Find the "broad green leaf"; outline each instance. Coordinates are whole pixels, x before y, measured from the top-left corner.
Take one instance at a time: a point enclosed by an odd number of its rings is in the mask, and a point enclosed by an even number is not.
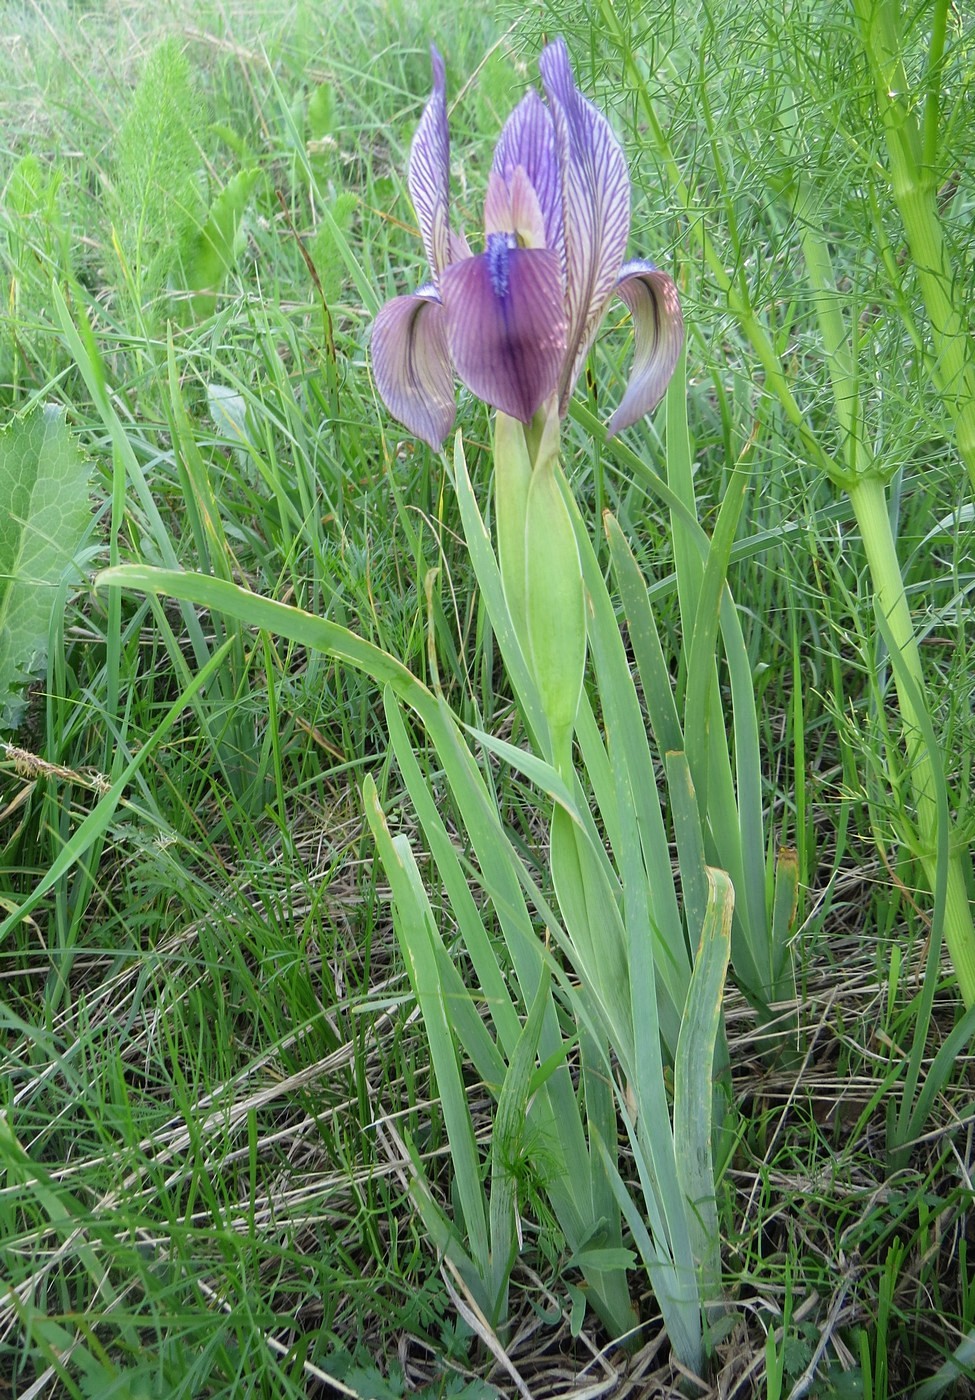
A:
[[[572,1262],[580,1267],[587,1266],[591,1268],[604,1270],[613,1269],[622,1269],[629,1270],[633,1268],[636,1261],[636,1257],[633,1251],[625,1248],[603,1248],[601,1249],[585,1249],[575,1254],[572,1258]]]
[[[24,708],[23,688],[45,665],[51,620],[61,580],[79,581],[77,556],[91,518],[88,496],[90,465],[65,427],[63,411],[40,407],[10,423],[0,435],[0,496],[5,508],[0,511],[0,730],[13,728]]]
[[[571,948],[574,966],[599,1010],[603,1031],[624,1063],[632,1063],[632,1040],[629,1011],[629,976],[626,958],[626,933],[614,893],[586,831],[580,828],[561,804],[554,808],[551,827],[551,865],[553,882]]]
[[[721,1023],[721,1006],[730,953],[734,890],[725,872],[708,868],[709,897],[686,1006],[675,1065],[674,1134],[677,1168],[686,1203],[688,1224],[701,1293],[706,1298],[719,1297],[721,1289],[719,1237],[712,1152],[713,1076],[716,1043]]]
[[[666,459],[668,484],[676,498],[676,502],[670,503],[671,533],[681,620],[686,637],[690,637],[690,628],[698,608],[698,598],[707,553],[701,549],[701,529],[698,520],[693,474],[693,461],[687,415],[686,350],[681,355],[677,368],[669,384],[666,399],[667,445]]]
[[[206,385],[208,408],[217,431],[229,439],[242,445],[252,439],[246,422],[247,404],[244,396],[231,387],[212,381]]]
[[[645,1209],[638,1208],[621,1176],[616,1163],[602,1139],[596,1141],[611,1188],[654,1289],[672,1346],[683,1362],[700,1372],[703,1368],[703,1356],[700,1296],[689,1258],[684,1268],[676,1263],[669,1247],[652,1180],[634,1133],[630,1134],[644,1195]]]
[[[766,849],[763,770],[757,705],[751,664],[737,609],[726,586],[720,604],[721,629],[731,693],[734,739],[734,783],[731,777],[728,740],[722,724],[713,729],[709,775],[708,820],[719,864],[730,875],[736,891],[733,955],[736,971],[742,983],[750,987],[760,1002],[790,995],[789,990],[778,986],[775,955],[766,907]]]
[[[574,503],[570,503],[588,596],[590,644],[603,715],[610,772],[615,790],[611,798],[596,789],[607,831],[614,843],[614,854],[631,906],[641,902],[646,913],[634,911],[634,929],[651,932],[655,962],[660,974],[660,1017],[667,1042],[673,1052],[690,970],[690,960],[676,896],[669,845],[663,822],[656,778],[645,723],[613,605],[585,526]],[[624,856],[634,821],[643,858]],[[583,750],[587,756],[594,751],[590,741]],[[580,725],[580,743],[586,739],[585,727]]]
[[[617,1307],[631,1314],[635,1325],[637,1318],[628,1293],[627,1271],[635,1264],[634,1256],[623,1247],[623,1220],[601,1154],[592,1151],[591,1177],[593,1229],[572,1256],[573,1263],[585,1271],[587,1278],[597,1278],[601,1290],[618,1297]],[[618,1135],[615,1068],[611,1049],[604,1038],[592,1035],[585,1017],[579,1016],[579,1034],[580,1083],[584,1099],[586,1122],[590,1144],[616,1140]]]
[[[583,818],[564,781],[553,766],[533,753],[471,726],[466,726],[470,734],[487,749],[514,769],[523,773],[542,792],[565,807],[577,822],[583,825]]]
[[[686,754],[670,752],[665,757],[668,793],[670,798],[681,881],[681,889],[685,921],[688,929],[695,931],[703,927],[709,898],[709,887],[700,817]]]
[[[467,467],[461,434],[455,436],[453,459],[454,484],[466,541],[482,598],[503,659],[508,676],[530,732],[535,738],[535,751],[544,751],[547,740],[547,725],[542,709],[537,687],[526,658],[527,640],[521,637],[512,616],[501,573],[487,530],[479,510]]]
[[[554,761],[557,767],[569,762],[568,751],[581,695],[586,655],[586,618],[581,564],[572,520],[560,484],[561,472],[555,459],[546,459],[535,466],[527,496],[525,527],[526,607],[527,628],[533,673],[552,736]]]

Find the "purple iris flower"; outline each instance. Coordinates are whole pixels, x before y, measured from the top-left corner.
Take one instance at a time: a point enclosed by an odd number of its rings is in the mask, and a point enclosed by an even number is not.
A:
[[[433,48],[434,86],[412,143],[407,181],[433,278],[413,295],[394,297],[381,310],[373,327],[372,354],[376,385],[390,412],[420,438],[439,449],[450,430],[456,413],[454,374],[478,397],[526,425],[548,400],[564,417],[575,383],[614,292],[624,301],[632,316],[635,341],[634,365],[624,397],[608,424],[611,436],[656,407],[672,374],[683,340],[683,323],[674,279],[644,260],[623,261],[630,225],[630,185],[624,155],[604,116],[577,90],[564,40],[559,39],[545,47],[539,61],[546,101],[532,89],[519,103],[504,126],[494,156],[485,204],[485,250],[477,256],[449,225],[449,153],[444,64]]]

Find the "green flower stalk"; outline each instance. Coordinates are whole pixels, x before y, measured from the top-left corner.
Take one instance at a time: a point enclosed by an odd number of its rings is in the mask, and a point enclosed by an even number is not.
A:
[[[894,675],[904,727],[904,740],[915,805],[919,858],[932,891],[936,888],[939,826],[934,758],[923,739],[927,718],[917,707],[924,704],[925,692],[921,659],[897,558],[883,481],[874,475],[862,478],[848,489],[860,529],[874,587],[876,608],[886,622],[892,644],[897,653]],[[966,1009],[975,1006],[975,934],[964,866],[971,865],[967,850],[957,845],[950,830],[945,898],[944,935]]]
[[[567,505],[556,451],[543,451],[535,462],[527,499],[524,532],[526,615],[528,648],[532,669],[550,731],[554,766],[566,778],[571,770],[571,748],[585,668],[586,654],[585,598],[581,563],[572,520]]]
[[[874,79],[890,165],[892,193],[902,220],[927,314],[933,346],[929,369],[954,427],[957,448],[975,488],[975,351],[969,307],[957,296],[958,281],[938,209],[938,178],[935,163],[939,114],[938,81],[946,30],[947,0],[938,0],[933,9],[923,129],[917,118],[902,55],[895,0],[853,0],[863,46]]]
[[[856,369],[839,300],[828,245],[816,225],[811,191],[800,183],[795,193],[795,207],[806,265],[829,366],[837,418],[843,433],[845,461],[832,475],[847,491],[861,534],[875,596],[875,606],[886,625],[895,654],[893,672],[903,724],[903,736],[914,803],[917,853],[932,892],[937,888],[939,831],[937,754],[932,753],[923,735],[930,727],[922,662],[903,582],[887,502],[883,464],[874,460],[865,442],[858,414]],[[944,914],[944,936],[966,1008],[975,1005],[975,925],[967,891],[971,859],[949,831],[947,877]]]

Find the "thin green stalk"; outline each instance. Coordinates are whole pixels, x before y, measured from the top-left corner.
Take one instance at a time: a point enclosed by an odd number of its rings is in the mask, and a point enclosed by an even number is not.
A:
[[[843,481],[847,488],[871,467],[869,455],[859,427],[859,391],[856,361],[851,348],[837,290],[831,256],[821,225],[812,190],[806,181],[800,180],[795,191],[794,211],[807,272],[812,290],[812,300],[822,336],[824,355],[830,378],[836,415],[842,430],[846,471]]]
[[[873,75],[886,139],[893,196],[903,224],[931,329],[934,351],[930,361],[931,374],[954,426],[957,448],[975,488],[975,354],[972,349],[972,331],[963,301],[954,291],[959,282],[939,214],[936,165],[938,104],[936,95],[946,24],[946,0],[941,0],[934,6],[923,133],[919,125],[904,64],[894,0],[853,0],[864,50]]]
[[[923,717],[917,710],[924,694],[922,664],[898,562],[883,482],[872,474],[850,486],[849,492],[861,533],[879,611],[886,621],[900,662],[894,670],[914,798],[922,864],[932,886],[936,875],[938,824],[935,773],[930,752],[923,741]],[[949,856],[945,917],[945,937],[966,1008],[975,1006],[975,928],[967,892],[963,851],[953,847]]]
[[[829,368],[837,417],[843,431],[846,471],[844,482],[860,529],[878,610],[888,625],[899,662],[894,671],[915,804],[922,863],[933,891],[936,883],[939,818],[936,796],[937,781],[931,749],[923,740],[926,720],[923,668],[904,587],[882,474],[864,442],[859,423],[856,360],[851,349],[839,301],[828,247],[816,220],[813,199],[807,186],[799,185],[795,205],[803,251]],[[954,851],[949,856],[944,933],[966,1007],[972,1006],[975,995],[975,929],[968,900],[962,852]]]

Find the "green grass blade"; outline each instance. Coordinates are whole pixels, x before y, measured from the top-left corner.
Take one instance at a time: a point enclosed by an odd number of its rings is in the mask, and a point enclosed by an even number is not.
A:
[[[516,1212],[519,1171],[525,1148],[525,1127],[528,1116],[534,1069],[543,1022],[550,1002],[550,976],[546,968],[511,1057],[499,1097],[492,1133],[491,1156],[491,1190],[489,1216],[492,1257],[492,1290],[498,1298],[506,1288],[517,1250]]]
[[[633,874],[648,890],[645,930],[650,929],[667,1005],[661,1009],[672,1048],[689,975],[689,957],[674,884],[669,845],[664,827],[647,731],[611,599],[578,509],[573,510],[590,607],[589,640],[602,707],[610,769],[617,792],[607,804],[608,830],[616,830],[618,842],[625,839],[622,829],[635,816],[646,874]]]
[[[629,978],[625,954],[625,930],[613,890],[609,886],[600,858],[593,853],[588,834],[580,828],[568,809],[558,803],[553,812],[551,828],[551,862],[553,882],[576,968],[599,1011],[604,1032],[625,1063],[632,1060],[632,1037],[629,1030]]]
[[[88,816],[84,820],[26,899],[0,925],[0,942],[32,912],[68,870],[84,858],[94,844],[104,838],[110,823],[127,787],[165,737],[183,712],[218,674],[233,645],[232,637],[216,652],[166,711],[157,727]],[[63,969],[60,975],[62,981],[68,969]]]
[[[712,711],[717,705],[716,647],[722,595],[725,587],[730,551],[744,499],[747,480],[745,473],[739,468],[732,476],[722,504],[707,560],[696,590],[687,667],[687,689],[684,720],[685,747],[702,811],[707,811],[709,734],[720,729],[720,724],[711,722]]]
[[[367,776],[363,789],[365,812],[391,887],[400,945],[425,1026],[453,1164],[458,1197],[471,1252],[481,1283],[480,1303],[494,1321],[498,1297],[489,1297],[488,1286],[491,1275],[488,1221],[481,1178],[479,1157],[453,1032],[449,1004],[441,973],[441,963],[436,951],[439,940],[434,919],[411,849],[405,837],[391,837],[373,780]]]
[[[614,516],[604,513],[604,525],[609,543],[615,579],[620,593],[630,643],[632,647],[657,748],[660,754],[684,749],[684,740],[673,690],[673,681],[665,659],[649,598],[647,586],[628,543]]]
[[[510,1056],[519,1041],[522,1029],[495,949],[470,890],[468,881],[427,781],[422,774],[397,703],[388,690],[383,701],[391,745],[413,805],[420,820],[438,874],[446,890],[477,979],[478,989],[486,1004],[506,1054]],[[457,1034],[481,1075],[488,1083],[499,1087],[505,1072],[503,1061],[475,1011],[470,995],[457,975],[457,985],[452,990],[452,1003],[472,1012],[474,1021],[466,1027],[454,1022]]]

